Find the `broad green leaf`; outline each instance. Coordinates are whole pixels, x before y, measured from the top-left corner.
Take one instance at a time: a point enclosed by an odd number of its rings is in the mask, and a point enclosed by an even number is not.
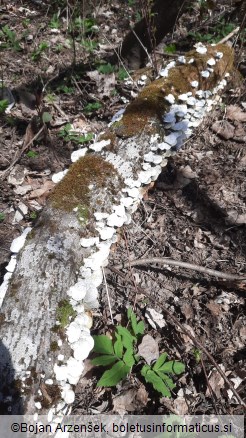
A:
[[[52,115],[50,113],[46,112],[45,111],[42,115],[42,119],[43,123],[49,123],[52,119]]]
[[[95,358],[91,360],[92,364],[96,366],[107,366],[117,361],[119,359],[115,356],[111,355],[102,355],[100,356]]]
[[[168,361],[161,366],[159,367],[159,371],[161,371],[165,373],[180,374],[184,372],[185,370],[185,366],[183,363],[176,361]]]
[[[148,365],[144,365],[141,370],[141,374],[144,378],[146,376],[147,372],[151,370],[150,366]]]
[[[94,347],[93,351],[96,353],[107,354],[115,355],[114,354],[113,344],[111,339],[105,335],[99,335],[93,337],[94,341]]]
[[[121,337],[122,337],[122,341],[123,345],[126,349],[133,348],[133,342],[137,341],[135,340],[137,339],[133,336],[131,334],[128,329],[120,325],[116,328]]]
[[[127,349],[123,357],[123,361],[126,362],[124,363],[130,367],[132,367],[135,363],[135,361],[133,353],[133,349]]]
[[[137,327],[137,333],[135,334],[143,334],[145,329],[145,326],[143,321],[139,321],[141,322],[138,322]]]
[[[134,313],[132,308],[128,308],[127,313],[128,318],[131,322],[131,324],[133,331],[136,336],[137,333],[137,319],[135,313]]]
[[[107,371],[106,370],[99,381],[98,380],[97,386],[105,386],[107,387],[114,386],[121,380],[127,376],[130,371],[130,367],[126,365],[125,365],[123,361],[118,361],[117,363],[113,365],[111,369]]]
[[[146,382],[151,383],[154,388],[164,396],[169,398],[171,397],[171,393],[170,391],[163,381],[153,370],[149,370],[144,377],[145,377]]]
[[[160,371],[156,371],[157,375],[162,379],[165,384],[170,390],[175,388],[176,386],[171,378],[162,372]]]
[[[114,347],[114,351],[116,356],[121,359],[123,354],[123,346],[121,336],[116,332],[115,331],[116,342],[115,340]]]
[[[167,358],[168,354],[167,356],[167,353],[162,353],[164,354],[161,354],[159,358],[157,360],[152,369],[155,371],[159,369],[165,362]]]

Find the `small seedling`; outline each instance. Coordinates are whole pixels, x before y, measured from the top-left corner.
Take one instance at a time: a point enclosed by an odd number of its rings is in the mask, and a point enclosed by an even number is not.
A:
[[[109,63],[107,64],[101,64],[101,65],[97,67],[98,72],[106,75],[109,74],[113,73],[115,71],[115,67]]]
[[[30,219],[35,220],[37,217],[38,216],[36,211],[32,211],[30,214]]]
[[[72,125],[71,124],[67,124],[59,131],[58,135],[64,139],[66,141],[72,141],[76,143],[77,144],[85,143],[90,141],[93,139],[94,135],[93,133],[89,133],[81,135],[72,129]]]
[[[95,103],[90,103],[85,106],[84,108],[84,112],[87,113],[91,113],[96,111],[102,107],[102,104],[98,102],[93,102]]]
[[[129,329],[120,325],[116,326],[112,339],[105,335],[94,336],[94,352],[100,355],[92,360],[93,365],[107,367],[113,365],[110,369],[104,372],[96,386],[115,386],[132,372],[133,367],[139,363],[141,357],[137,355],[137,347],[144,333],[144,323],[138,319],[130,307],[127,313],[129,324]],[[172,379],[171,375],[178,375],[184,372],[185,367],[183,363],[174,360],[168,361],[167,353],[163,353],[153,365],[144,364],[141,370],[141,374],[144,378],[146,382],[151,384],[154,389],[166,397],[171,397],[171,391],[176,386]]]
[[[59,15],[58,14],[54,14],[51,19],[49,25],[50,28],[53,29],[59,29],[60,25]]]
[[[36,158],[39,154],[35,151],[29,150],[26,155],[27,155],[28,158]]]
[[[5,112],[5,111],[7,108],[9,104],[8,100],[7,100],[3,99],[5,100],[0,100],[0,114],[6,113]]]
[[[16,33],[10,29],[7,25],[6,25],[2,27],[0,33],[0,37],[6,42],[2,42],[0,46],[0,48],[12,48],[16,51],[21,51],[22,49],[18,40],[17,37]]]
[[[93,41],[89,39],[83,39],[81,43],[82,47],[88,52],[92,52],[97,49],[98,43],[95,41]]]
[[[121,82],[122,81],[127,78],[129,77],[129,75],[125,69],[123,68],[119,68],[118,74],[118,78]]]
[[[45,111],[42,113],[42,120],[43,124],[47,123],[51,123],[50,122],[52,119],[52,115],[49,113]]]
[[[49,44],[46,42],[41,42],[37,48],[37,49],[34,50],[31,55],[31,59],[36,62],[37,61],[41,58],[42,53],[49,47]]]
[[[1,212],[0,213],[0,222],[4,221],[5,218],[5,214]]]
[[[74,91],[74,87],[65,85],[62,84],[62,85],[57,86],[56,89],[59,92],[66,94],[72,94]]]
[[[164,50],[165,53],[169,53],[171,54],[176,53],[176,46],[173,42],[173,44],[167,45]]]

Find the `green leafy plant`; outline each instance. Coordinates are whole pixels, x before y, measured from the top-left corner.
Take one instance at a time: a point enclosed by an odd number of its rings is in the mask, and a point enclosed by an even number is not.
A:
[[[65,85],[66,84],[62,84],[58,86],[57,85],[56,90],[59,92],[66,94],[72,94],[74,91],[74,87]]]
[[[27,155],[28,158],[36,158],[39,154],[35,151],[29,150],[26,155]]]
[[[119,68],[118,72],[118,76],[117,74],[119,80],[122,81],[127,78],[128,78],[129,75],[128,75],[127,71],[123,68]]]
[[[96,111],[102,107],[102,104],[98,102],[94,102],[92,103],[88,103],[84,108],[84,112],[87,113],[91,113]]]
[[[59,16],[58,14],[54,14],[51,19],[49,25],[50,28],[55,29],[59,29],[60,25],[60,21]]]
[[[197,41],[211,43],[216,43],[220,41],[220,40],[231,32],[232,32],[235,27],[235,24],[231,23],[226,23],[225,20],[221,20],[213,29],[213,32],[204,33],[196,32],[189,32],[188,35],[195,39]]]
[[[169,53],[171,54],[176,53],[177,49],[176,50],[176,46],[173,42],[173,44],[170,44],[165,47],[164,51],[165,53]]]
[[[36,62],[37,61],[41,58],[42,53],[49,47],[49,44],[46,42],[41,42],[37,48],[33,51],[31,55],[31,59]]]
[[[85,134],[82,135],[74,131],[71,124],[67,124],[59,131],[58,135],[64,139],[66,141],[72,141],[76,143],[77,144],[85,143],[90,141],[93,139],[94,135],[93,133],[89,133]]]
[[[36,219],[38,215],[36,211],[32,211],[30,214],[30,219],[35,220]]]
[[[12,48],[16,51],[21,51],[22,49],[20,45],[19,41],[15,32],[10,29],[7,25],[6,25],[2,27],[0,33],[0,38],[4,39],[0,46],[0,48]]]
[[[129,324],[129,328],[120,325],[116,326],[114,334],[112,339],[105,335],[94,336],[94,352],[100,355],[92,360],[92,363],[97,366],[107,367],[113,365],[110,369],[105,371],[96,386],[114,386],[131,372],[133,367],[138,364],[140,357],[137,353],[137,346],[144,333],[145,328],[143,321],[138,321],[134,312],[129,308],[127,313]],[[175,388],[175,384],[172,379],[171,375],[178,375],[184,372],[185,367],[183,363],[174,360],[168,361],[167,353],[163,353],[153,365],[144,364],[141,369],[141,374],[144,378],[146,382],[151,384],[154,389],[166,397],[171,397],[171,390]]]
[[[1,212],[0,213],[0,222],[4,221],[5,218],[5,214]]]
[[[86,51],[91,52],[92,52],[97,49],[98,44],[97,42],[90,39],[83,39],[81,43],[81,44]]]
[[[8,100],[4,99],[2,100],[0,100],[0,114],[3,114],[7,108],[9,104]]]
[[[52,115],[48,112],[44,111],[42,114],[42,121],[45,125],[45,123],[49,123],[52,119]]]
[[[110,74],[114,72],[115,71],[115,67],[109,63],[107,64],[102,64],[97,67],[97,69],[100,73],[105,74]]]

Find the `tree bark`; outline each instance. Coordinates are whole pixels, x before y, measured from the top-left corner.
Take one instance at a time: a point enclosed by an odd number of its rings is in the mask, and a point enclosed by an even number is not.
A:
[[[166,34],[172,30],[178,17],[183,13],[184,9],[183,7],[186,0],[155,0],[153,5],[149,14],[149,18],[145,17],[140,20],[126,36],[119,51],[120,56],[121,56],[129,69],[133,70],[141,68],[145,65],[147,57],[146,49],[149,55],[153,50],[162,40]]]

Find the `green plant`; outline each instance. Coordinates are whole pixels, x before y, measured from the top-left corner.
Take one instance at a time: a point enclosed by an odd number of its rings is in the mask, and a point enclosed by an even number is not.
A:
[[[37,61],[41,58],[42,53],[49,47],[49,44],[46,42],[41,42],[37,48],[33,51],[31,55],[31,59],[36,62]]]
[[[22,22],[22,26],[27,29],[29,27],[31,20],[29,18],[25,18]]]
[[[85,50],[89,52],[93,52],[97,48],[98,44],[97,42],[90,39],[83,39],[81,43],[81,44],[84,48]]]
[[[2,100],[0,100],[0,114],[3,114],[7,108],[9,104],[8,100],[4,99]]]
[[[58,14],[54,14],[51,19],[49,25],[50,28],[55,29],[59,29],[60,25],[60,21],[59,16]]]
[[[94,30],[93,28],[96,24],[95,20],[92,18],[86,18],[84,19],[80,17],[75,18],[73,25],[75,30],[76,29],[81,30],[82,33],[84,34],[92,32]]]
[[[116,326],[114,334],[112,339],[105,335],[94,336],[94,352],[100,355],[92,360],[92,363],[97,366],[102,366],[106,367],[112,365],[110,369],[104,372],[96,386],[114,386],[131,372],[133,367],[138,364],[140,358],[137,354],[137,346],[143,335],[145,327],[143,321],[138,321],[134,312],[129,307],[127,314],[130,328],[129,329],[120,325]],[[151,384],[155,390],[159,392],[164,396],[171,397],[171,390],[175,388],[175,384],[172,379],[171,375],[177,375],[183,373],[185,368],[183,363],[174,360],[170,361],[167,360],[167,353],[163,353],[153,365],[144,364],[141,369],[141,374],[144,378],[146,382]]]
[[[235,28],[235,24],[231,23],[226,23],[225,20],[221,20],[217,25],[213,27],[213,32],[204,33],[194,32],[189,32],[188,35],[195,39],[197,41],[201,42],[214,43],[218,43],[221,39],[227,35]]]
[[[37,217],[37,212],[36,211],[32,211],[30,214],[30,219],[35,220]]]
[[[167,45],[164,50],[165,53],[169,53],[171,54],[176,53],[177,49],[176,50],[176,46],[173,42],[173,44]]]
[[[118,78],[121,82],[122,81],[127,78],[128,78],[129,75],[128,75],[127,71],[123,68],[119,68],[118,73]]]
[[[196,348],[195,347],[192,351],[193,354],[196,362],[198,363],[202,360],[201,359],[202,354],[200,350]]]
[[[0,213],[0,220],[1,222],[4,221],[5,217],[5,214],[1,212]]]
[[[57,85],[56,90],[59,92],[66,94],[72,94],[74,91],[74,87],[70,86],[68,86],[63,84],[58,86]]]
[[[16,33],[10,29],[7,25],[6,25],[2,27],[0,33],[0,37],[6,42],[2,42],[0,46],[0,48],[12,48],[16,51],[21,51],[22,49],[18,40],[17,37]]]
[[[39,154],[35,151],[29,150],[26,155],[27,155],[28,158],[34,158],[38,156]]]
[[[72,141],[78,144],[85,143],[90,141],[93,139],[94,135],[93,133],[84,134],[82,135],[73,130],[72,126],[71,124],[67,124],[59,131],[58,135],[64,139],[66,141]]]
[[[101,73],[106,75],[109,74],[113,73],[115,71],[115,67],[109,63],[107,64],[102,64],[97,67],[97,70]]]
[[[102,104],[98,102],[94,102],[92,103],[88,103],[84,108],[84,112],[87,113],[91,113],[95,111],[96,111],[102,107]]]

